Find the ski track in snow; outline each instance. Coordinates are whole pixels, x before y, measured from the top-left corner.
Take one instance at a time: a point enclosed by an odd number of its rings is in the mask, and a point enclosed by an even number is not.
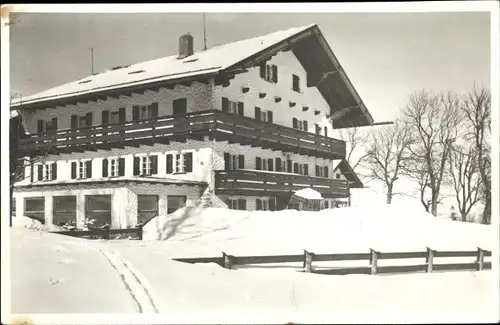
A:
[[[132,267],[130,262],[123,260],[120,256],[113,252],[108,251],[102,248],[98,250],[102,253],[119,275],[127,290],[131,295],[137,306],[139,313],[159,313],[151,294],[151,290],[148,290],[141,280],[145,278],[138,274],[138,271]]]

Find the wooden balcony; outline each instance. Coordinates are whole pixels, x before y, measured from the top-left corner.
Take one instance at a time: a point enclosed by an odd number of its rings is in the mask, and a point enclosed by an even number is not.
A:
[[[344,180],[307,176],[285,173],[263,171],[245,170],[225,170],[215,172],[215,193],[222,195],[274,196],[285,194],[293,194],[293,192],[309,187],[321,193],[324,198],[345,198],[349,196],[349,186],[348,181]]]
[[[203,140],[206,135],[213,140],[226,141],[254,146],[279,151],[298,153],[313,156],[334,159],[339,159],[345,157],[345,142],[343,141],[287,127],[260,121],[251,118],[225,113],[221,111],[216,110],[191,113],[184,116],[165,116],[149,120],[135,121],[114,124],[94,126],[86,128],[58,130],[57,132],[31,135],[24,139],[20,139],[20,150],[22,154],[29,156],[43,155],[49,153],[55,154],[91,150],[119,148],[130,146],[151,145],[155,143],[168,143],[172,141],[184,142],[188,139]]]

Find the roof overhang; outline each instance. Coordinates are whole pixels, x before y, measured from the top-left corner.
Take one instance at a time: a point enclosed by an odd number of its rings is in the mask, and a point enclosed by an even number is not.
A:
[[[354,171],[347,161],[344,159],[339,162],[339,163],[334,169],[334,173],[338,170],[342,171],[341,172],[346,178],[350,183],[350,188],[363,188],[364,186],[363,184]]]

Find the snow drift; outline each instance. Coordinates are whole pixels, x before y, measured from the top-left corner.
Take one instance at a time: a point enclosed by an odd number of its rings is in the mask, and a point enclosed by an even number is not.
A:
[[[280,253],[299,254],[305,249],[318,253],[334,253],[365,252],[371,248],[382,251],[421,251],[429,247],[438,250],[474,250],[478,247],[489,250],[494,247],[494,232],[492,227],[478,224],[463,223],[437,218],[423,211],[403,208],[398,206],[381,205],[373,208],[362,207],[329,209],[317,212],[286,210],[273,212],[263,211],[244,211],[213,208],[183,208],[169,215],[156,217],[146,224],[143,229],[143,239],[147,241],[167,240],[185,248],[191,245],[203,246],[204,251],[219,255],[221,250],[234,254],[251,254],[249,255]]]

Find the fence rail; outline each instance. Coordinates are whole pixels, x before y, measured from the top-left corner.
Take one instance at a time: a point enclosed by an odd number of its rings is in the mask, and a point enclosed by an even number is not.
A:
[[[134,228],[118,229],[98,228],[86,230],[73,230],[52,232],[52,233],[71,236],[76,237],[90,239],[133,239],[142,240],[142,236],[143,232],[142,227],[136,227]]]
[[[491,257],[491,251],[485,250],[479,248],[475,251],[439,251],[429,248],[424,252],[379,252],[371,249],[369,253],[337,254],[317,254],[304,250],[304,253],[299,255],[278,255],[256,256],[236,256],[227,254],[223,251],[221,257],[174,258],[173,260],[192,264],[197,263],[215,263],[225,268],[230,269],[237,265],[270,264],[303,262],[303,268],[302,272],[333,275],[362,274],[372,274],[370,275],[396,273],[423,272],[462,270],[474,270],[478,271],[491,269],[491,262],[485,261],[485,257]],[[346,267],[315,269],[312,262],[333,261],[363,261],[368,260],[368,266],[362,267]],[[403,259],[414,259],[416,258],[425,258],[425,264],[386,266],[378,266],[378,260]],[[476,257],[476,262],[472,263],[443,263],[435,264],[434,259],[445,257]]]

